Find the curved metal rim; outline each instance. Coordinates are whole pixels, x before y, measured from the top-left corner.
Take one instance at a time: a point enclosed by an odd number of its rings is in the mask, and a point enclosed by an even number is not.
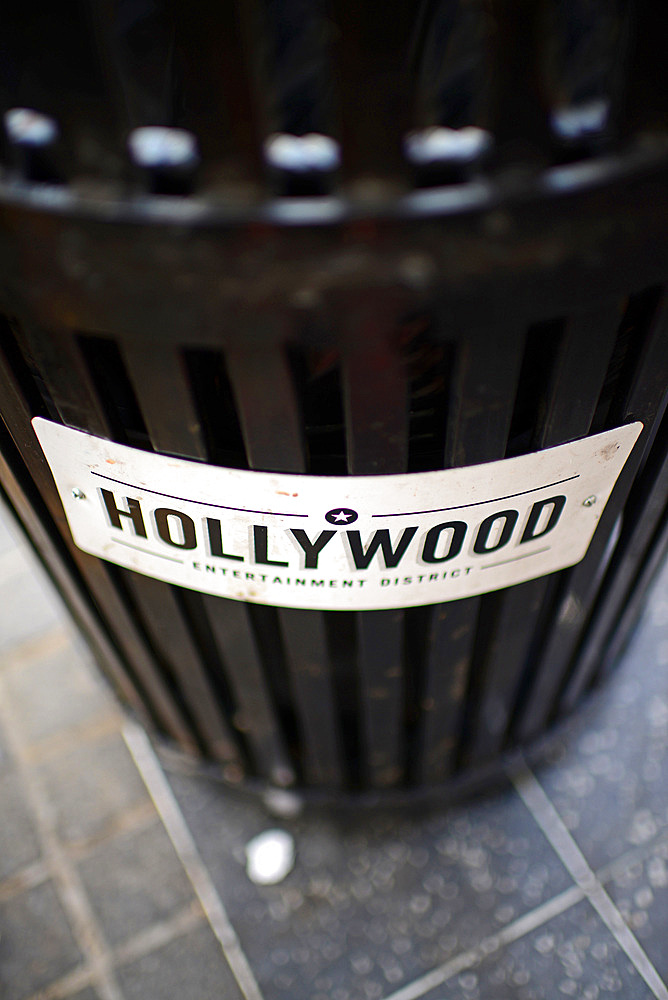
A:
[[[495,177],[483,175],[463,183],[411,190],[391,200],[356,200],[346,194],[312,197],[275,197],[251,205],[191,195],[186,197],[141,194],[123,199],[97,197],[80,193],[72,186],[28,182],[8,176],[0,180],[0,204],[84,221],[205,228],[222,228],[261,224],[287,228],[324,227],[371,219],[378,221],[420,221],[459,216],[522,203],[548,201],[596,191],[648,175],[668,166],[668,135],[646,136],[624,152],[579,160],[568,164],[551,166],[532,176],[516,170]]]

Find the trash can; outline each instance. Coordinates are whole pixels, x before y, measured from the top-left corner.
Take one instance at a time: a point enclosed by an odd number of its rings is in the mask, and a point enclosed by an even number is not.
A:
[[[668,92],[659,13],[649,4],[497,2],[392,5],[277,1],[264,4],[120,4],[3,11],[2,94],[6,140],[0,194],[0,466],[2,486],[118,693],[156,733],[232,785],[300,787],[316,795],[457,793],[497,770],[504,751],[541,735],[605,673],[632,628],[647,584],[666,549],[668,463],[666,282],[668,278]]]

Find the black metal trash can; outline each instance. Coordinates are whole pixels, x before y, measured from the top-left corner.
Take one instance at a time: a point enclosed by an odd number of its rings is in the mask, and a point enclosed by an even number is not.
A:
[[[119,693],[146,721],[185,751],[209,760],[226,782],[298,785],[320,792],[458,790],[496,767],[502,751],[542,733],[605,672],[625,638],[667,542],[668,424],[665,415],[668,366],[668,94],[659,15],[649,4],[498,2],[393,5],[299,2],[175,5],[165,3],[104,5],[3,12],[2,96],[7,138],[0,192],[0,430],[2,486]],[[57,488],[37,435],[46,425],[78,454],[77,429],[111,444],[101,463],[160,458],[159,475],[171,457],[232,472],[199,521],[177,508],[176,497],[163,488],[149,528],[166,561],[191,555],[190,523],[207,532],[202,585],[179,586],[168,570],[135,572],[117,549],[103,559],[75,544],[63,507],[92,500],[82,488]],[[289,560],[264,523],[250,524],[249,552],[227,548],[226,527],[238,476],[273,472],[282,504],[292,503],[293,474],[332,490],[314,534],[294,528],[301,577],[312,583],[321,546],[345,532],[349,570],[338,579],[343,597],[282,599]],[[639,425],[583,557],[554,571],[527,570],[513,586],[460,586],[450,601],[442,583],[459,554],[517,563],[553,529],[563,509],[591,507],[598,497],[571,494],[563,484],[591,467],[587,441]],[[399,476],[408,491],[453,468],[466,472],[442,482],[437,522],[366,522],[340,498],[346,476],[364,494],[364,478]],[[496,488],[512,463],[573,442],[584,442],[577,470],[546,493],[522,479],[522,489]],[[95,489],[98,514],[128,549],[144,546],[148,516],[131,481]],[[482,481],[497,504],[470,525],[461,509],[476,509]],[[435,511],[396,508],[393,480],[383,478],[390,518]],[[377,597],[362,600],[358,571],[373,565]],[[414,537],[423,571],[419,582],[401,561]],[[244,577],[252,560],[271,570],[259,591]],[[480,465],[466,503],[448,491]],[[200,474],[173,462],[184,488]],[[415,596],[434,571],[437,597]]]

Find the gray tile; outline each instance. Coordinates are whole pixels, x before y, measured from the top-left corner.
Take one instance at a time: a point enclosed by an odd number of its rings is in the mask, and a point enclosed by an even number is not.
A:
[[[14,761],[13,761],[2,725],[0,725],[0,774],[1,774],[14,766]]]
[[[65,841],[78,841],[97,836],[113,828],[114,821],[123,811],[146,800],[147,796],[144,786],[120,735],[116,734],[94,742],[82,742],[69,752],[54,755],[37,769],[56,815],[57,831]]]
[[[5,682],[13,714],[21,729],[25,740],[30,743],[53,735],[74,725],[84,723],[109,708],[112,700],[88,656],[78,642],[72,640],[51,652],[23,661],[6,671]]]
[[[13,515],[3,500],[0,500],[0,555],[16,547],[20,544],[24,544],[24,540],[21,536],[21,531],[14,519]]]
[[[217,941],[208,927],[202,927],[137,961],[115,971],[126,1000],[174,1000],[180,998],[191,1000],[241,1000],[241,994]]]
[[[8,650],[40,635],[53,628],[67,617],[64,607],[36,557],[26,547],[22,546],[0,554],[0,653]]]
[[[578,1000],[605,1000],[614,996],[624,1000],[650,1000],[653,994],[588,903],[583,901],[529,934],[510,944],[475,967],[454,976],[440,987],[425,994],[425,1000],[483,1000],[553,1000],[574,997]],[[311,1000],[325,1000],[320,995]]]
[[[34,829],[31,815],[23,794],[19,775],[15,772],[8,772],[0,776],[0,881],[9,877],[25,866],[37,860],[40,855],[40,845]]]
[[[205,781],[172,777],[171,782],[237,933],[268,999],[310,997],[311,984],[318,979],[357,998],[359,982],[381,970],[386,993],[396,989],[477,942],[570,885],[568,876],[512,790],[440,815],[373,811],[343,815],[309,815],[287,824],[268,819],[255,804],[233,797]],[[296,839],[297,857],[295,868],[279,886],[258,887],[248,880],[244,866],[244,845],[263,829],[278,825],[290,830]]]
[[[668,614],[664,609],[668,587],[668,567],[667,563],[655,586],[650,602],[615,674],[576,714],[564,730],[563,737],[551,755],[551,763],[538,769],[537,775],[593,868],[601,867],[632,847],[648,843],[663,829],[668,829]]]
[[[637,937],[662,978],[668,982],[668,951],[666,944],[668,937],[668,840],[663,839],[652,846],[645,857],[630,865],[623,871],[617,872],[606,886],[627,923]]]
[[[74,941],[64,912],[51,883],[46,883],[0,906],[0,996],[5,1000],[21,1000],[69,972],[81,962],[82,957]]]
[[[82,862],[79,868],[87,893],[109,943],[114,947],[153,923],[167,919],[193,899],[193,891],[177,856],[162,826],[156,818],[156,823],[141,831],[121,835],[97,849]]]

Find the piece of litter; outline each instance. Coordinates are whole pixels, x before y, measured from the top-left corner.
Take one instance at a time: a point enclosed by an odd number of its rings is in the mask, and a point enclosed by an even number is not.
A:
[[[257,884],[266,885],[276,884],[283,880],[292,869],[295,861],[295,846],[293,837],[285,831],[278,829],[272,829],[264,832],[251,840],[246,846],[246,871],[250,880]]]

